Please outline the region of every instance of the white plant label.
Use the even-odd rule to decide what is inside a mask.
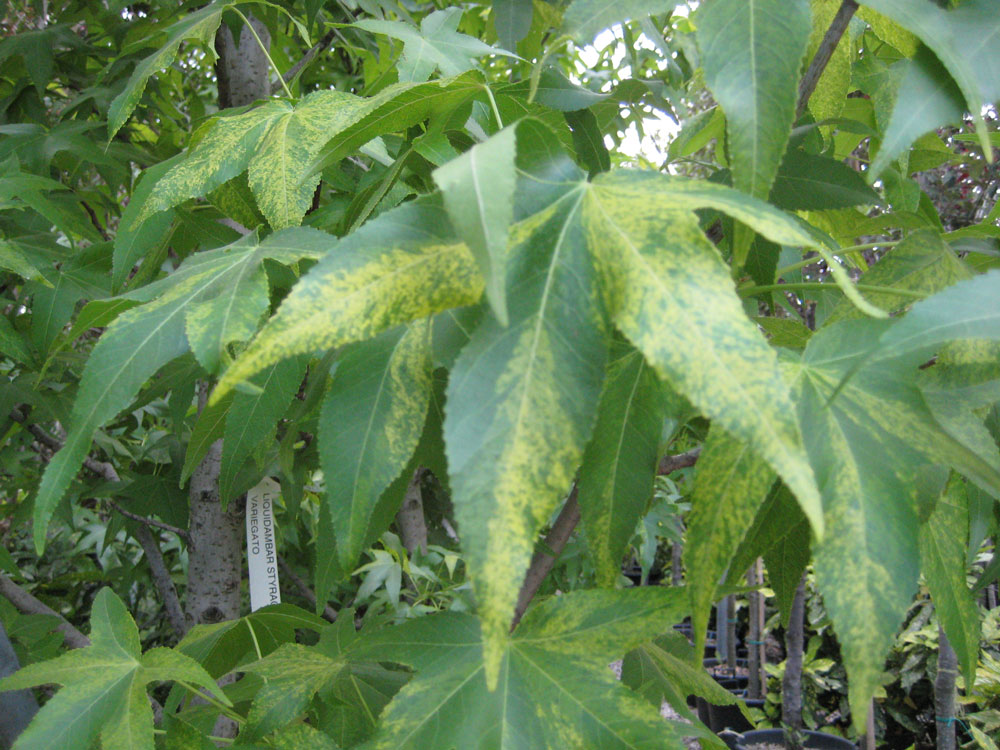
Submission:
[[[280,603],[280,595],[273,509],[274,502],[280,493],[280,485],[266,476],[262,481],[248,492],[246,507],[246,528],[251,612],[268,605]]]

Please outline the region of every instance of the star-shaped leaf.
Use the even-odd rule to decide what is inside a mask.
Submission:
[[[475,58],[498,54],[514,57],[511,53],[490,46],[473,37],[458,32],[457,28],[464,12],[462,8],[453,7],[443,10],[436,10],[422,19],[419,30],[404,22],[376,20],[361,20],[354,25],[366,30],[387,35],[403,42],[403,53],[397,68],[400,82],[425,82],[437,68],[443,76],[453,76],[476,67]]]
[[[645,587],[626,590],[590,590],[554,597],[532,609],[504,645],[498,687],[493,693],[488,690],[482,656],[483,643],[478,619],[461,613],[448,613],[420,618],[359,639],[352,654],[404,663],[416,669],[416,675],[397,695],[385,711],[378,731],[364,748],[464,750],[536,750],[540,747],[608,749],[680,747],[682,736],[710,736],[705,729],[663,720],[657,710],[617,682],[607,664],[658,634],[684,615],[687,595],[682,588]]]
[[[142,655],[137,627],[120,599],[106,587],[95,598],[91,613],[91,645],[65,654],[53,660],[29,665],[0,682],[0,689],[11,690],[49,683],[63,685],[62,689],[44,706],[13,747],[20,750],[51,748],[88,750],[99,733],[104,750],[153,750],[153,716],[145,686],[151,682],[178,680],[206,689],[224,703],[229,703],[204,668],[192,659],[172,649],[155,648]]]

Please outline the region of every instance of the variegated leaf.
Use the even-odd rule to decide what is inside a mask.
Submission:
[[[188,350],[184,319],[192,308],[226,294],[237,280],[269,258],[285,263],[293,263],[302,258],[315,258],[333,238],[314,229],[297,228],[274,234],[262,242],[251,234],[230,246],[192,255],[170,276],[118,298],[148,303],[127,310],[114,320],[103,333],[86,364],[71,416],[66,442],[46,468],[35,502],[33,530],[37,549],[44,550],[47,526],[56,506],[86,457],[95,431],[129,404],[142,386],[159,368]]]
[[[477,302],[482,293],[482,279],[467,247],[455,238],[439,197],[430,197],[409,203],[380,216],[337,244],[295,286],[275,315],[220,380],[211,400],[218,400],[235,385],[277,361],[296,354],[310,353],[374,336],[384,329],[444,310]]]
[[[427,412],[431,386],[430,323],[425,319],[387,331],[374,339],[354,345],[339,360],[319,419],[319,452],[326,483],[328,512],[342,569],[352,570],[365,547],[384,529],[377,527],[371,532],[372,514],[383,493],[408,463],[420,438]],[[320,522],[327,523],[327,517],[324,513]]]
[[[717,588],[728,568],[728,582],[736,580],[746,571],[730,569],[730,564],[743,535],[750,526],[775,478],[773,470],[742,441],[735,439],[717,425],[712,425],[697,464],[684,556],[697,654],[702,652],[712,603],[717,599]]]
[[[735,437],[744,441],[779,473],[794,492],[817,534],[823,533],[818,490],[802,442],[788,390],[779,371],[777,357],[747,317],[734,290],[728,268],[701,231],[691,209],[708,206],[723,210],[778,243],[812,245],[814,241],[788,217],[763,203],[718,185],[660,178],[656,173],[621,172],[599,177],[588,192],[585,213],[588,234],[601,275],[606,280],[608,300],[615,322],[666,380]]]
[[[915,367],[903,361],[864,361],[889,324],[884,321],[844,321],[816,333],[806,349],[797,383],[798,410],[809,452],[822,493],[827,533],[814,547],[817,579],[840,642],[849,681],[849,694],[855,726],[862,726],[870,697],[879,684],[883,660],[916,588],[918,523],[915,507],[915,474],[924,463],[940,464],[999,478],[1000,460],[992,465],[942,430],[915,385]]]
[[[530,610],[514,634],[502,643],[498,689],[489,691],[481,654],[485,645],[477,619],[461,613],[448,613],[418,618],[359,639],[349,655],[365,658],[396,661],[411,665],[418,673],[389,704],[368,747],[372,750],[442,748],[476,748],[480,750],[536,750],[541,747],[603,750],[639,748],[680,747],[682,736],[712,737],[706,730],[693,725],[663,720],[656,709],[617,682],[607,663],[658,634],[683,615],[687,597],[682,589],[646,587],[637,589],[580,591],[554,597]]]
[[[522,580],[532,555],[536,535],[569,487],[591,431],[603,377],[607,343],[596,277],[586,247],[580,213],[585,193],[581,185],[541,213],[514,227],[507,282],[509,324],[505,329],[493,318],[484,319],[454,364],[448,387],[445,439],[455,510],[482,623],[487,682],[492,690],[498,678],[506,636]]]
[[[921,567],[931,593],[939,619],[959,659],[967,685],[975,684],[980,642],[980,623],[978,607],[966,581],[967,564],[966,560],[969,523],[968,501],[964,485],[959,477],[953,475],[929,519],[921,526],[919,535]]]

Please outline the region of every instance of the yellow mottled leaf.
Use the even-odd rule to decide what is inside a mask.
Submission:
[[[778,472],[793,491],[817,534],[823,533],[819,494],[802,442],[789,393],[781,375],[776,355],[745,314],[725,265],[715,248],[704,236],[693,213],[677,208],[686,197],[691,208],[697,207],[696,192],[681,182],[663,181],[621,172],[596,180],[587,197],[586,219],[588,234],[603,276],[608,280],[608,300],[616,325],[632,340],[664,378],[736,438],[743,440]],[[777,235],[802,237],[805,233],[775,209],[751,218],[750,198],[728,191],[738,197],[730,201],[756,230],[778,242]]]
[[[212,396],[213,403],[239,383],[277,360],[369,338],[389,327],[447,309],[475,303],[482,294],[483,282],[471,253],[454,236],[439,197],[411,202],[374,220],[333,247],[296,285],[276,314],[244,352],[225,373]]]

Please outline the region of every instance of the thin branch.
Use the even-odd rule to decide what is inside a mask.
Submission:
[[[544,545],[535,554],[530,565],[521,588],[511,625],[511,631],[515,628],[547,575],[552,569],[581,518],[578,500],[578,487],[575,482],[564,506],[545,539]],[[658,467],[658,473],[663,475],[695,464],[701,451],[699,446],[684,453],[666,456],[661,461]]]
[[[140,524],[135,529],[134,536],[143,548],[150,568],[154,583],[164,603],[167,619],[180,640],[187,633],[187,626],[181,605],[173,581],[167,568],[157,541],[152,534],[147,526]]]
[[[334,38],[339,36],[344,43],[347,44],[346,39],[340,34],[339,29],[334,28],[329,31],[294,64],[286,71],[282,77],[285,84],[291,83],[301,70],[311,63],[315,57],[333,42]],[[275,87],[272,87],[272,95],[275,91]]]
[[[847,27],[851,19],[858,8],[858,4],[853,0],[844,0],[832,21],[830,26],[821,42],[813,59],[799,86],[798,104],[796,114],[796,120],[804,114],[809,100]]]
[[[60,623],[57,627],[64,635],[65,644],[70,648],[81,648],[91,645],[90,639],[82,633],[58,613],[53,610],[30,593],[16,584],[6,575],[0,573],[0,594],[10,601],[19,611],[25,614],[37,614],[54,616],[59,619]]]
[[[176,589],[164,562],[159,545],[150,532],[148,527],[152,526],[173,532],[190,542],[190,537],[185,530],[126,510],[113,500],[109,499],[108,504],[116,511],[140,524],[133,535],[143,548],[151,569],[154,583],[165,607],[168,620],[181,639],[185,635],[187,628]],[[121,482],[120,477],[112,464],[88,457],[83,461],[86,468],[110,482]],[[53,450],[59,450],[63,445],[62,441],[49,433],[37,423],[32,423],[25,426],[38,442]],[[24,425],[28,417],[16,407],[10,414],[9,418]]]
[[[85,201],[80,202],[88,214],[91,222],[98,232],[104,241],[108,241],[110,238],[106,231],[101,225],[95,212],[91,206]]]
[[[317,598],[315,594],[301,578],[294,571],[282,556],[278,555],[278,560],[279,566],[282,572],[296,587],[304,598],[315,608],[317,603]],[[327,604],[325,604],[322,616],[330,622],[334,622],[337,616],[337,612]]]
[[[189,546],[191,546],[191,541],[189,532],[182,528],[145,516],[131,512],[121,506],[113,500],[108,499],[107,502],[110,507],[123,516],[146,526],[163,530],[173,533],[184,539]]]
[[[665,456],[660,462],[658,466],[658,475],[667,475],[679,469],[689,467],[695,465],[703,447],[699,446],[686,452],[678,454]]]
[[[554,566],[556,561],[564,548],[581,517],[578,501],[578,487],[575,483],[560,513],[545,540],[544,546],[535,553],[521,588],[511,625],[511,631],[516,627],[545,578]]]

